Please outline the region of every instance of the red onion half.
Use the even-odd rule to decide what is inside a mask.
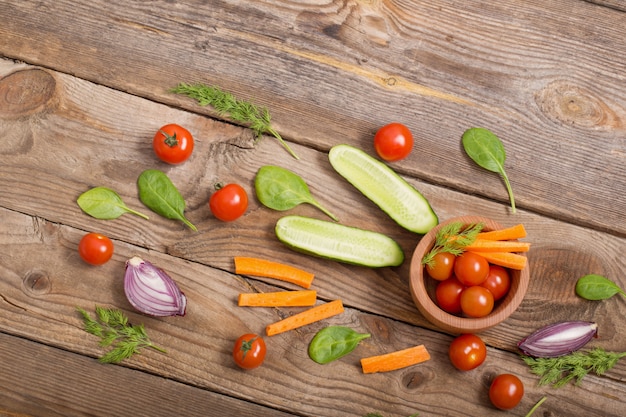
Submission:
[[[525,355],[541,358],[546,358],[562,356],[578,350],[588,343],[593,337],[597,335],[597,324],[592,322],[580,321],[569,321],[552,324],[544,327],[538,330],[518,343],[519,348]]]
[[[126,262],[126,268],[124,280],[124,288],[126,296],[129,301],[134,308],[143,313],[154,316],[165,316],[184,315],[186,306],[186,297],[180,290],[174,281],[162,270],[149,262],[145,261],[138,257],[133,257]]]

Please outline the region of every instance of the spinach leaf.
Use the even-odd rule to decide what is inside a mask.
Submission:
[[[340,358],[351,352],[356,348],[360,341],[371,336],[370,334],[361,334],[347,327],[339,326],[329,326],[319,331],[310,342],[308,352],[311,359],[320,364],[325,364]]]
[[[508,192],[513,213],[516,213],[515,201],[511,186],[507,175],[504,168],[504,164],[506,159],[506,153],[503,144],[497,136],[486,128],[469,128],[462,136],[462,143],[465,151],[472,160],[481,167],[492,172],[500,173]]]
[[[139,198],[146,206],[158,214],[166,218],[180,220],[193,230],[197,232],[197,228],[184,217],[185,202],[179,191],[165,174],[158,170],[150,169],[141,173],[137,181],[139,192]]]
[[[95,218],[108,220],[117,218],[126,213],[132,213],[148,220],[148,216],[133,210],[127,207],[119,195],[114,191],[105,187],[95,187],[81,194],[77,199],[77,203],[84,212]]]
[[[619,293],[626,297],[626,293],[617,285],[612,281],[602,276],[594,274],[590,274],[584,276],[577,281],[575,289],[577,295],[588,300],[602,300],[607,299]]]
[[[293,208],[302,203],[307,203],[312,205],[319,209],[334,220],[339,221],[336,217],[319,204],[312,196],[306,183],[300,176],[282,167],[265,165],[259,169],[255,178],[255,188],[257,197],[262,204],[269,208],[280,211],[284,211]]]

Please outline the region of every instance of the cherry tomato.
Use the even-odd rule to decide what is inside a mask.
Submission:
[[[480,285],[486,288],[493,294],[494,300],[498,300],[504,297],[507,293],[510,287],[510,277],[507,269],[503,267],[496,265],[490,265],[489,269],[489,273],[485,281]]]
[[[235,220],[241,216],[246,212],[248,205],[248,197],[246,192],[239,184],[228,184],[223,186],[219,183],[216,187],[217,191],[212,194],[209,201],[209,205],[212,213],[218,219],[226,222]]]
[[[443,281],[451,277],[453,272],[454,264],[456,256],[450,253],[446,252],[439,252],[433,258],[432,268],[430,265],[426,265],[426,270],[429,276],[438,281]]]
[[[449,357],[452,364],[458,369],[462,371],[468,371],[476,368],[482,364],[485,361],[487,353],[486,347],[481,338],[473,334],[463,334],[453,340],[449,347]]]
[[[108,237],[98,233],[87,233],[80,241],[78,247],[80,257],[86,262],[92,265],[101,265],[109,261],[113,254],[114,250],[114,246],[112,241]]]
[[[233,349],[233,357],[236,364],[243,369],[253,369],[259,367],[264,361],[266,354],[266,346],[264,340],[259,336],[255,334],[244,334],[237,339]]]
[[[503,410],[508,410],[517,406],[521,400],[524,394],[524,386],[520,379],[516,376],[511,374],[500,374],[493,380],[489,390],[489,397],[493,405],[497,408]]]
[[[413,138],[411,132],[405,125],[398,123],[390,123],[380,128],[375,135],[374,140],[374,146],[377,153],[383,160],[390,161],[397,161],[406,158],[410,153],[413,147]]]
[[[457,314],[462,313],[460,301],[461,294],[466,287],[462,284],[454,276],[446,280],[438,283],[435,293],[437,304],[441,309],[451,314]]]
[[[175,124],[169,124],[160,128],[153,138],[153,149],[158,158],[164,162],[171,164],[179,164],[185,161],[191,156],[194,146],[194,140],[191,134],[187,129]]]
[[[472,252],[467,251],[458,256],[454,264],[454,272],[459,281],[465,285],[468,286],[480,285],[486,279],[489,272],[489,263],[485,258]]]
[[[481,286],[473,286],[465,289],[461,294],[460,301],[462,312],[469,317],[477,318],[486,316],[493,310],[494,304],[494,299],[492,293],[487,289]]]

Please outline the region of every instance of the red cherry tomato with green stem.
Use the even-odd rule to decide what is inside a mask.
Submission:
[[[263,339],[259,336],[255,334],[244,334],[237,339],[233,348],[233,358],[236,364],[243,369],[253,369],[259,367],[264,361],[266,354],[266,345]]]
[[[462,284],[454,276],[446,280],[439,282],[436,288],[435,295],[438,306],[443,310],[451,314],[457,314],[462,313],[460,301],[461,294],[466,287]]]
[[[80,241],[78,247],[80,257],[87,263],[94,265],[101,265],[109,261],[113,254],[114,250],[114,246],[112,241],[108,237],[98,233],[87,233]]]
[[[410,153],[413,147],[413,137],[408,127],[400,123],[390,123],[380,128],[375,135],[374,140],[374,147],[379,156],[384,160],[392,162],[406,158]]]
[[[484,317],[492,312],[494,305],[494,299],[492,293],[487,289],[481,286],[471,286],[462,291],[460,298],[461,310],[467,316],[474,318]]]
[[[495,407],[502,410],[509,410],[517,406],[523,397],[524,393],[524,386],[521,380],[517,376],[510,374],[502,374],[495,377],[490,386],[489,395],[490,400]]]
[[[211,196],[209,202],[210,209],[214,216],[220,220],[228,222],[236,220],[246,212],[248,205],[248,197],[244,188],[237,184],[228,184],[224,186],[218,184],[215,186],[216,190]]]
[[[489,272],[489,263],[484,257],[472,252],[466,251],[457,257],[454,263],[454,271],[455,275],[459,280],[462,283],[467,286],[479,285],[485,281]]]
[[[454,367],[462,371],[468,371],[476,368],[482,364],[486,359],[487,351],[486,346],[480,337],[479,337],[474,334],[463,334],[454,339],[449,346],[449,358]]]
[[[186,129],[176,124],[169,124],[160,128],[155,135],[153,139],[153,149],[158,158],[164,162],[171,164],[179,164],[187,160],[192,154],[194,147],[194,140],[190,132]]]
[[[451,277],[453,273],[453,270],[456,257],[455,255],[448,252],[440,252],[435,254],[432,261],[432,264],[430,264],[425,267],[426,271],[430,277],[434,279],[439,281],[443,281]]]

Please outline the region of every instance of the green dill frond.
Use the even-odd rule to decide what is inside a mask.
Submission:
[[[132,356],[133,354],[138,353],[140,349],[149,347],[163,353],[167,352],[163,349],[153,344],[148,337],[143,324],[137,325],[130,325],[127,317],[122,311],[113,309],[108,309],[96,306],[95,310],[98,321],[94,320],[85,310],[77,307],[77,311],[83,316],[84,327],[85,331],[101,338],[99,345],[102,347],[113,347],[98,360],[103,363],[117,363]]]
[[[266,133],[275,137],[282,145],[295,159],[300,159],[278,133],[271,126],[271,117],[268,109],[264,107],[259,107],[248,101],[240,100],[236,98],[230,93],[224,91],[217,87],[199,83],[195,84],[179,83],[171,92],[189,97],[196,100],[200,106],[212,106],[219,115],[228,117],[233,121],[247,125],[255,134],[258,140]]]
[[[522,360],[530,367],[530,371],[540,377],[539,385],[551,385],[556,388],[562,387],[572,381],[578,386],[584,377],[590,373],[594,373],[600,376],[613,367],[621,358],[626,357],[626,352],[608,352],[601,348],[594,348],[593,350],[579,351],[566,355],[554,358],[535,358],[528,356],[522,356]]]
[[[434,257],[439,253],[450,253],[456,256],[460,255],[464,252],[464,248],[474,242],[484,227],[484,223],[474,223],[466,226],[461,222],[452,222],[443,226],[436,234],[434,246],[422,259],[422,265],[434,267]]]

